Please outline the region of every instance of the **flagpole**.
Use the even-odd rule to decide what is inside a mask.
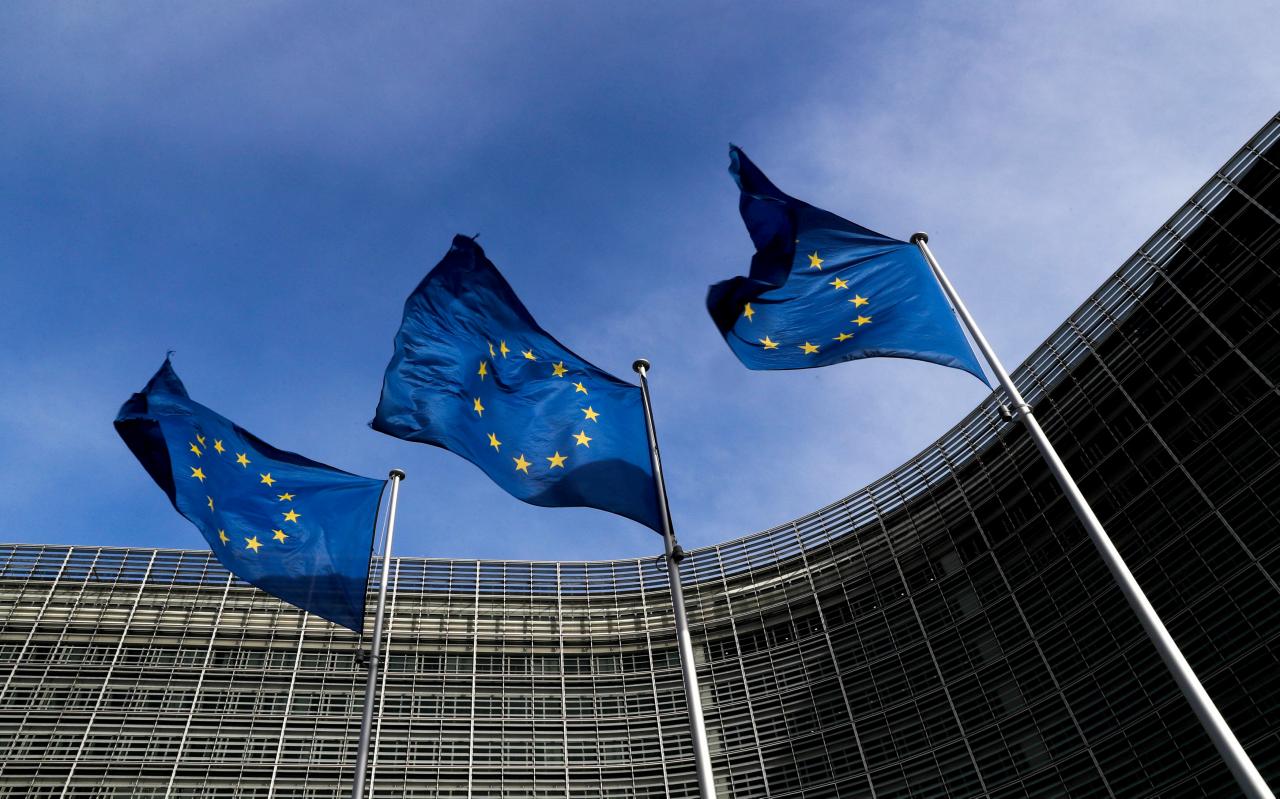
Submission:
[[[935,276],[1013,404],[1012,411],[1023,423],[1134,612],[1220,754],[1226,762],[1243,793],[1250,799],[1276,799],[1273,794],[1214,704],[1138,584],[1020,393],[928,247],[928,234],[919,231],[911,237],[929,264]]]
[[[684,551],[676,542],[661,468],[660,457],[650,400],[647,378],[650,363],[643,358],[633,362],[633,369],[639,374],[648,440],[658,502],[660,506],[663,537],[684,686],[686,694],[699,790],[701,799],[717,799],[709,753],[709,749],[681,581],[679,564],[685,557]]]
[[[398,496],[399,483],[407,476],[401,469],[392,469],[389,474],[391,488],[387,526],[371,650],[368,667],[368,671],[356,766],[352,791],[352,799],[362,799],[364,793],[374,702],[385,606],[391,562],[391,555]]]

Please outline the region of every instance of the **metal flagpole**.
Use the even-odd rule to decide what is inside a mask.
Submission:
[[[1013,414],[1022,421],[1127,600],[1217,749],[1228,765],[1244,795],[1250,799],[1276,799],[1273,794],[1210,698],[1140,587],[1033,415],[1031,410],[927,246],[928,234],[920,232],[913,235],[910,240],[918,246],[947,296],[989,364],[1013,404]]]
[[[353,782],[352,799],[362,799],[365,785],[375,692],[386,598],[391,562],[391,557],[399,484],[407,476],[401,469],[392,469],[389,474],[391,491],[378,598],[369,664],[355,774]]]
[[[677,640],[689,714],[689,723],[693,743],[700,799],[716,799],[716,795],[703,713],[680,575],[679,565],[686,555],[675,539],[662,471],[647,381],[650,364],[646,359],[637,359],[632,368],[639,374],[648,440],[656,490],[661,512],[662,529],[673,607],[677,630]]]

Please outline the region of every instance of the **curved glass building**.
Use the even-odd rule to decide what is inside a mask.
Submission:
[[[921,455],[867,488],[790,524],[691,553],[683,571],[716,780],[722,797],[1226,797],[1236,793],[1231,779],[1020,427],[988,401]],[[1273,119],[1022,365],[1014,376],[1171,631],[1265,777],[1280,787],[1280,222],[1280,119]],[[13,545],[0,547],[0,797],[341,797],[349,793],[364,676],[354,637],[235,581],[204,552]],[[372,791],[379,797],[630,799],[697,796],[665,571],[657,558],[582,564],[405,558],[395,560],[386,669],[381,678]]]

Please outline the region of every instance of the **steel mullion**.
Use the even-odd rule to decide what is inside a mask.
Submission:
[[[74,774],[89,738],[106,692],[128,635],[130,624],[142,596],[147,587],[148,578],[160,550],[153,550],[129,613],[121,630],[115,653],[103,679],[102,687],[86,725],[80,744],[69,768],[61,796],[66,797],[71,785]],[[117,584],[123,570],[123,566],[116,579]],[[68,618],[68,628],[71,621],[71,614]],[[122,563],[127,561],[127,556]]]

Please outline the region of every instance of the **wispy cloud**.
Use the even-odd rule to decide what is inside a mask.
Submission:
[[[1021,359],[1276,109],[1277,57],[1265,9],[1246,4],[1013,4],[644,6],[395,5],[369,9],[289,3],[9,5],[0,8],[0,288],[3,294],[0,407],[0,538],[199,546],[110,431],[115,408],[173,347],[193,395],[274,443],[368,475],[404,466],[403,552],[476,557],[593,558],[657,553],[657,539],[634,524],[593,511],[549,511],[512,501],[472,466],[444,452],[393,440],[366,430],[403,298],[457,232],[476,233],[543,325],[574,349],[624,377],[638,355],[654,361],[653,389],[677,524],[686,545],[706,544],[784,522],[854,490],[914,455],[976,404],[985,391],[964,374],[912,362],[872,361],[807,372],[752,374],[733,361],[702,309],[706,284],[746,271],[750,250],[725,168],[727,141],[741,143],[786,191],[897,237],[926,227],[944,264],[1011,367]]]

